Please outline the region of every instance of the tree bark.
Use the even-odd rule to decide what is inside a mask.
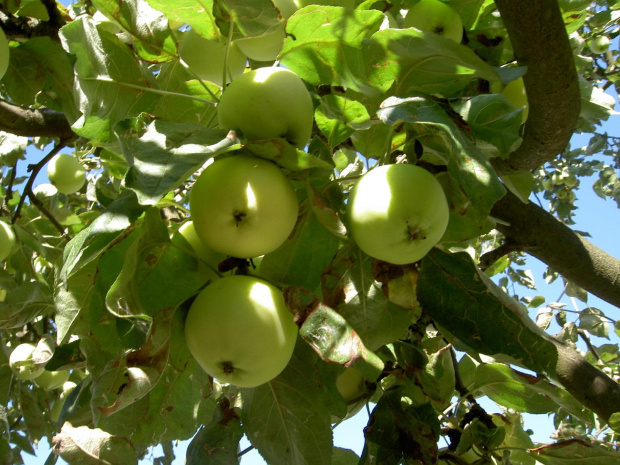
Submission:
[[[72,130],[64,114],[48,109],[33,110],[28,108],[19,106],[0,100],[0,130],[20,136],[31,137],[57,137],[63,139],[72,139],[78,136]]]
[[[491,215],[508,224],[497,224],[496,229],[503,233],[507,240],[509,250],[523,251],[539,259],[577,285],[615,306],[620,308],[620,261],[588,241],[540,207],[531,202],[525,204],[509,191],[492,209]]]
[[[556,0],[495,0],[508,33],[518,64],[528,68],[523,78],[529,106],[529,115],[525,124],[522,143],[506,160],[493,160],[495,170],[500,175],[530,171],[537,168],[564,151],[569,142],[577,123],[580,111],[580,96],[578,76],[574,62],[571,48],[560,9]]]

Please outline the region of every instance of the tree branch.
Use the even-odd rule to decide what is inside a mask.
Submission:
[[[50,20],[45,21],[34,18],[17,16],[0,12],[0,24],[8,38],[23,38],[27,39],[44,36],[49,37],[56,41],[60,40],[58,34],[59,30],[66,22],[62,16],[55,1],[53,0],[41,0],[47,11]]]
[[[31,137],[57,137],[63,139],[73,139],[78,136],[72,131],[71,127],[64,114],[48,109],[43,109],[33,110],[26,107],[19,106],[0,100],[0,130],[20,136]]]
[[[512,246],[539,259],[561,274],[568,280],[615,306],[620,308],[620,261],[586,240],[540,207],[530,202],[525,204],[509,192],[491,209],[491,215],[509,224],[497,224],[496,228],[506,236]]]
[[[508,32],[518,64],[527,67],[527,71],[523,77],[529,106],[529,114],[524,129],[523,140],[520,146],[505,160],[493,159],[493,165],[499,175],[530,171],[538,167],[564,151],[572,135],[577,123],[580,111],[580,95],[578,77],[569,41],[560,9],[556,0],[496,0],[496,4]]]

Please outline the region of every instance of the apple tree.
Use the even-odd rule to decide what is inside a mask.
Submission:
[[[67,6],[52,0],[9,0],[0,9],[0,233],[0,464],[17,464],[45,437],[54,449],[47,462],[134,464],[156,446],[164,453],[154,463],[172,464],[176,441],[188,440],[187,464],[239,463],[243,435],[269,464],[564,464],[578,456],[586,463],[620,463],[619,320],[588,304],[588,294],[620,308],[620,262],[573,227],[580,189],[591,189],[620,206],[618,136],[601,131],[601,123],[612,115],[620,75],[617,43],[620,9],[611,0],[380,0],[306,2],[299,0],[80,0]],[[260,160],[276,172],[291,198],[284,208],[267,181],[262,191],[248,182],[241,195],[227,184],[240,159]],[[237,274],[277,295],[277,320],[286,319],[286,355],[272,342],[273,324],[251,325],[265,296],[252,284],[234,292],[222,284]],[[196,361],[204,339],[204,358],[213,359],[222,347],[249,361],[259,385],[240,387]],[[333,445],[332,429],[362,408],[370,412],[362,455]],[[350,193],[375,167],[406,164],[417,169],[396,176],[404,187],[356,194],[354,216]],[[233,95],[235,80],[274,65],[299,78],[301,98],[284,81],[273,95],[261,92],[258,79]],[[547,264],[546,282],[562,282],[565,296],[582,303],[574,312],[539,295],[528,267],[532,256]],[[550,416],[556,429],[550,444],[535,444],[523,423],[524,412]],[[193,303],[216,283],[221,290],[210,301],[230,311],[185,320]],[[260,234],[232,236],[266,204],[271,218]],[[433,242],[412,260],[400,248],[426,240],[431,230]],[[253,246],[272,241],[270,226],[283,223],[286,230],[267,252]],[[388,228],[404,228],[393,212],[415,211],[400,235]],[[48,184],[44,171],[59,153],[66,157],[65,174],[54,161]],[[447,209],[447,221],[437,227],[430,204]],[[413,188],[419,169],[429,178],[428,189]],[[365,221],[387,221],[386,233],[364,227]],[[218,174],[200,178],[223,159],[231,163]],[[226,116],[217,107],[230,85]],[[570,145],[575,133],[590,141],[582,147]],[[241,201],[221,223],[222,208]],[[372,208],[388,194],[388,207]],[[219,365],[230,375],[232,360]],[[233,245],[217,251],[220,240]]]

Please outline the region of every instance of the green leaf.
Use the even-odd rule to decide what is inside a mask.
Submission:
[[[20,328],[31,322],[38,316],[54,308],[51,289],[44,283],[36,281],[26,282],[10,290],[7,295],[4,301],[0,302],[0,328],[7,329]]]
[[[405,122],[413,125],[420,124],[435,126],[446,134],[453,149],[451,154],[445,154],[448,172],[457,182],[477,209],[481,220],[485,221],[491,208],[504,194],[505,190],[488,161],[436,100],[417,97],[405,99],[391,97],[382,103],[382,108],[378,113],[381,120],[390,125],[395,125],[400,122]]]
[[[278,18],[279,14],[271,0],[224,0],[216,3],[216,7],[214,10],[220,17],[218,18],[220,27],[226,35],[229,33],[227,29],[232,26],[233,28],[233,40],[244,37],[248,37],[259,36],[265,33],[274,31],[282,24]],[[226,13],[222,12],[218,12],[218,8],[227,9]]]
[[[371,268],[373,259],[362,252],[353,244],[340,249],[329,269],[324,272],[322,278],[322,290],[324,303],[339,312],[357,333],[366,347],[370,350],[374,350],[403,336],[406,332],[414,317],[414,311],[391,303],[384,293],[381,284],[376,280]]]
[[[300,286],[311,291],[315,290],[320,283],[323,270],[329,265],[338,249],[340,241],[337,237],[325,228],[316,215],[310,204],[312,199],[303,203],[300,208],[299,217],[292,235],[275,251],[265,255],[260,266],[261,277],[290,285]]]
[[[228,400],[224,398],[218,404],[215,410],[211,421],[202,428],[191,441],[187,449],[186,460],[186,465],[202,465],[207,463],[217,465],[233,465],[239,463],[238,456],[239,442],[243,435],[243,430],[241,426],[240,419],[236,412],[229,404]]]
[[[579,328],[586,330],[592,335],[609,339],[609,320],[599,309],[592,307],[588,307],[581,312],[579,318]]]
[[[151,7],[146,0],[92,0],[94,4],[100,12],[116,21],[127,31],[132,35],[132,43],[141,58],[151,63],[162,63],[176,58],[176,47],[166,17],[160,12]]]
[[[175,0],[173,4],[168,0],[146,0],[152,7],[164,13],[167,18],[179,24],[188,24],[197,32],[204,37],[219,37],[219,30],[216,24],[215,16],[213,14],[213,0],[201,0],[199,3],[194,0]]]
[[[510,152],[514,150],[521,140],[520,132],[521,122],[521,111],[515,111],[513,107],[504,96],[497,94],[488,94],[472,97],[460,109],[460,113],[467,122],[473,136],[477,139],[494,145],[498,151],[498,155],[504,158],[508,156]]]
[[[331,464],[332,444],[332,437],[329,412],[322,402],[319,387],[313,375],[315,369],[306,361],[295,354],[286,369],[277,377],[271,381],[252,389],[242,389],[241,393],[243,401],[241,415],[247,437],[270,465],[327,465]]]
[[[365,106],[359,102],[337,95],[329,94],[321,97],[321,107],[326,117],[339,120],[343,122],[353,129],[358,130],[370,128],[370,116]]]
[[[571,465],[577,463],[586,463],[589,465],[616,465],[620,464],[620,453],[608,450],[596,445],[586,443],[577,439],[573,439],[566,441],[540,447],[536,449],[529,451],[530,455],[544,465]]]
[[[345,141],[355,131],[343,122],[337,119],[328,117],[324,113],[323,109],[319,106],[315,111],[314,117],[317,126],[326,138],[330,146],[333,147]]]
[[[148,125],[140,137],[136,137],[128,121],[119,124],[115,129],[125,156],[131,167],[126,176],[127,187],[135,191],[141,205],[154,205],[162,199],[166,193],[182,184],[211,157],[227,151],[237,142],[233,139],[228,138],[223,131],[207,129],[193,124],[155,120]]]
[[[342,316],[331,308],[321,303],[314,294],[299,288],[291,287],[285,289],[285,298],[288,307],[296,316],[296,321],[300,326],[299,336],[325,361],[350,366],[355,365],[364,375],[368,379],[376,379],[383,368],[383,362],[372,352],[366,347],[358,335]]]
[[[54,438],[53,444],[55,452],[69,463],[97,464],[102,463],[113,463],[119,465],[135,465],[137,457],[130,441],[125,438],[114,436],[97,428],[92,429],[86,426],[73,427],[70,423],[65,423],[60,431]]]
[[[384,17],[378,10],[360,10],[348,11],[342,7],[312,5],[299,10],[288,19],[286,26],[287,35],[283,49],[279,56],[283,65],[295,72],[305,81],[314,85],[342,86],[363,93],[368,96],[376,96],[391,84],[369,79],[370,68],[367,66],[362,46],[363,42],[379,29]]]
[[[466,253],[450,254],[434,249],[422,260],[417,289],[418,299],[424,310],[443,328],[469,347],[483,354],[493,356],[505,354],[527,368],[540,373],[553,373],[557,356],[555,347],[546,334],[535,325],[529,318],[526,310],[507,296],[501,301],[494,293],[494,285],[477,270],[470,256]],[[501,330],[503,336],[498,339],[497,334]],[[451,299],[445,299],[445,295],[450,295]]]
[[[158,95],[152,91],[156,86],[153,76],[145,67],[141,66],[136,57],[120,40],[111,34],[98,30],[93,20],[86,16],[82,16],[62,28],[61,36],[69,52],[76,56],[75,69],[77,84],[80,90],[80,109],[83,116],[73,124],[74,130],[83,137],[103,142],[110,142],[114,139],[112,129],[117,122],[148,111],[158,99]]]
[[[499,81],[499,76],[495,70],[481,59],[471,50],[451,40],[438,35],[425,33],[414,28],[404,29],[394,29],[388,28],[375,33],[370,40],[365,55],[371,74],[371,82],[395,80],[394,94],[403,97],[411,96],[419,93],[449,95],[465,88],[473,79],[480,78],[490,81]]]

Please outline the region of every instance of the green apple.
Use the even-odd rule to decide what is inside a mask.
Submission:
[[[266,62],[275,60],[279,54],[283,47],[285,36],[284,25],[282,24],[277,30],[260,36],[243,38],[235,41],[241,52],[249,58],[253,60]]]
[[[336,378],[336,387],[345,402],[348,403],[352,402],[358,399],[366,393],[364,377],[360,371],[353,367],[345,368],[345,371]]]
[[[601,54],[606,52],[609,48],[611,44],[609,37],[605,36],[597,36],[590,41],[589,46],[590,50],[595,54]]]
[[[217,279],[220,277],[216,271],[218,268],[219,263],[226,259],[226,255],[215,251],[205,245],[203,241],[197,235],[194,225],[192,221],[187,221],[178,229],[178,233],[182,235],[187,241],[196,255],[200,260],[199,265],[199,269],[204,278],[212,280]]]
[[[254,387],[270,381],[281,373],[291,359],[296,341],[298,329],[292,314],[286,307],[282,293],[278,288],[253,276],[236,275],[223,278],[212,283],[200,292],[190,307],[185,324],[186,341],[190,352],[202,368],[210,375],[222,382],[242,387]]]
[[[276,138],[283,138],[299,148],[305,147],[311,136],[313,124],[313,106],[312,99],[302,80],[293,72],[287,69],[278,67],[264,67],[250,71],[234,80],[223,93],[218,106],[218,118],[220,127],[228,130],[233,129],[241,132],[247,140],[260,140]]]
[[[438,0],[422,0],[409,9],[403,24],[405,28],[414,27],[422,31],[441,35],[454,41],[460,44],[463,34],[463,25],[459,13],[446,4]]]
[[[4,31],[0,27],[0,79],[2,79],[8,68],[9,63],[10,51],[9,43]]]
[[[61,371],[53,371],[43,370],[43,372],[35,379],[35,383],[40,387],[46,390],[53,390],[61,387],[69,380],[70,372],[65,370]]]
[[[35,366],[32,360],[32,355],[36,348],[35,345],[28,343],[21,343],[12,352],[9,357],[9,365],[19,379],[26,380],[33,380],[42,374],[44,370],[44,367],[39,368]]]
[[[0,220],[0,261],[4,260],[11,254],[12,250],[15,245],[16,241],[16,237],[14,232],[11,226],[5,222]]]
[[[209,81],[222,86],[225,67],[226,65],[226,85],[234,79],[243,73],[247,61],[246,57],[239,49],[235,42],[229,44],[218,40],[208,40],[191,29],[182,33],[178,50],[179,57],[182,63],[201,79]]]
[[[523,109],[522,116],[522,123],[526,121],[529,113],[529,107],[525,88],[523,78],[519,76],[519,78],[508,83],[500,93],[502,95],[517,109]]]
[[[196,233],[205,245],[217,252],[240,258],[251,258],[271,252],[284,243],[296,224],[298,213],[298,203],[292,185],[277,165],[264,159],[250,156],[241,155],[228,157],[217,160],[207,167],[197,179],[190,192],[190,212]]]
[[[359,247],[370,256],[394,264],[405,264],[418,261],[440,240],[447,227],[449,218],[449,209],[446,197],[440,184],[431,173],[417,166],[408,164],[395,164],[375,167],[360,178],[350,192],[347,205],[348,219],[352,236]]]
[[[85,183],[85,170],[77,158],[67,154],[58,154],[49,161],[47,169],[47,174],[50,181],[62,194],[71,194],[79,191]]]

